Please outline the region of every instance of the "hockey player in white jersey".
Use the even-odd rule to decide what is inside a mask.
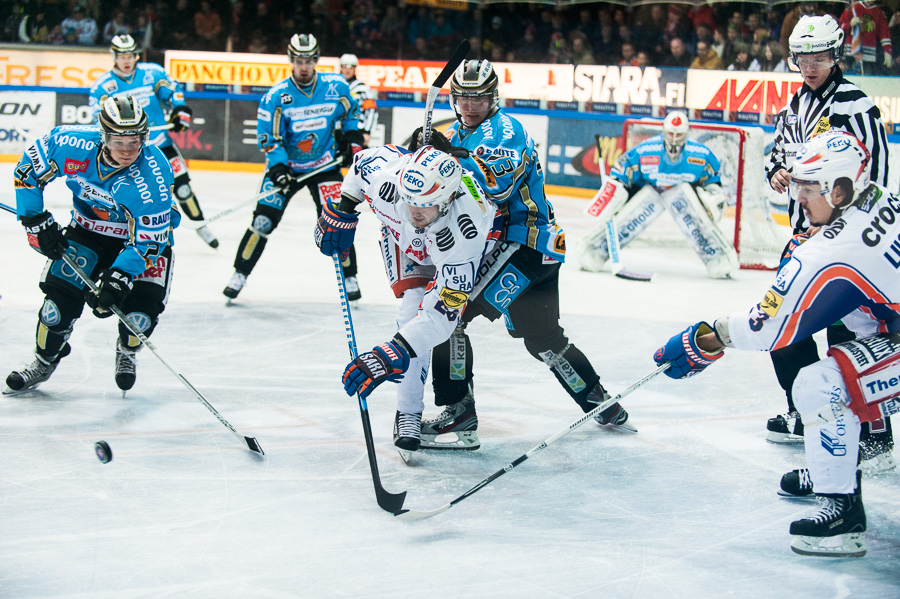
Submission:
[[[848,132],[830,131],[813,138],[799,148],[791,173],[791,190],[809,225],[823,228],[806,242],[795,247],[762,300],[748,310],[717,319],[712,326],[702,321],[673,336],[654,356],[655,362],[672,364],[666,374],[676,379],[695,375],[722,357],[724,347],[771,351],[805,338],[841,319],[858,337],[831,347],[827,357],[803,368],[793,384],[793,398],[805,424],[804,442],[809,476],[819,506],[815,514],[791,523],[792,549],[799,554],[850,557],[864,556],[866,523],[857,464],[861,423],[884,418],[900,410],[900,318],[896,305],[900,304],[900,199],[869,179],[871,157],[866,147]]]
[[[351,94],[358,104],[359,108],[359,117],[358,130],[362,134],[365,147],[369,146],[371,135],[378,123],[377,102],[377,92],[356,77],[356,70],[359,64],[357,56],[353,54],[345,54],[340,57],[340,70],[349,85]]]
[[[392,339],[361,355],[347,366],[342,380],[349,396],[358,392],[364,399],[385,380],[399,380],[394,435],[395,446],[412,452],[419,448],[424,389],[433,347],[449,338],[476,288],[477,274],[486,251],[499,234],[499,213],[469,174],[464,173],[457,159],[426,145],[413,154],[404,149],[388,145],[363,151],[357,155],[342,184],[340,205],[329,202],[324,208],[315,231],[316,242],[323,254],[338,253],[342,259],[349,253],[359,215],[356,206],[366,200],[382,225],[381,249],[389,282],[396,297],[401,299],[397,322],[399,329]]]
[[[615,164],[588,210],[589,214],[600,217],[598,226],[575,246],[583,270],[599,271],[610,255],[607,245],[607,221],[614,218],[620,247],[624,247],[641,233],[666,210],[671,214],[682,233],[703,262],[711,278],[723,278],[740,266],[736,251],[717,225],[726,197],[720,184],[719,161],[707,147],[688,138],[690,127],[687,115],[679,110],[668,113],[663,123],[663,133],[645,140],[622,155]]]

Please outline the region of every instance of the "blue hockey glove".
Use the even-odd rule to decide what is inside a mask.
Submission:
[[[111,306],[120,308],[132,290],[132,276],[117,268],[104,270],[100,275],[97,284],[99,291],[95,294],[90,288],[86,288],[84,298],[88,306],[92,308],[94,315],[99,318],[105,318],[112,315]]]
[[[315,227],[314,234],[315,243],[322,253],[330,257],[334,252],[338,253],[342,262],[346,260],[349,255],[350,249],[353,243],[359,216],[357,212],[349,213],[341,211],[335,207],[329,200],[324,207]]]
[[[790,260],[794,251],[811,238],[808,233],[799,233],[792,236],[786,247],[780,260],[779,269],[786,265]]]
[[[23,216],[19,219],[25,228],[28,241],[32,248],[52,260],[57,260],[61,258],[69,244],[63,234],[63,230],[48,210],[33,216]]]
[[[184,105],[173,108],[168,121],[174,126],[170,129],[174,132],[179,132],[189,128],[191,124],[192,111],[188,106]]]
[[[398,381],[409,367],[410,359],[409,354],[402,344],[394,340],[375,347],[372,351],[360,355],[346,367],[342,379],[346,393],[351,396],[358,393],[363,400],[379,385],[385,381]]]
[[[670,368],[665,371],[666,376],[675,379],[687,378],[696,375],[724,355],[723,350],[713,353],[705,352],[698,347],[696,340],[698,336],[714,332],[707,322],[700,322],[689,327],[684,331],[674,336],[662,347],[655,352],[654,359],[658,366],[666,362],[671,362]]]

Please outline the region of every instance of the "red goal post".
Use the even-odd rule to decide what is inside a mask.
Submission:
[[[740,260],[741,269],[776,269],[783,249],[790,236],[790,229],[775,222],[767,197],[765,173],[764,135],[762,128],[720,124],[691,123],[690,138],[708,147],[720,161],[722,186],[728,197],[728,203],[719,224],[724,234],[732,239]],[[623,153],[648,138],[662,133],[662,121],[654,119],[626,119],[620,144]]]

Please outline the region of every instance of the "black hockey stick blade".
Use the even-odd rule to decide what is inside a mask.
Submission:
[[[651,282],[655,273],[648,273],[621,269],[614,275],[620,278],[636,281]]]
[[[259,444],[256,438],[244,436],[244,440],[248,448],[248,449],[261,455],[265,455],[264,451]]]

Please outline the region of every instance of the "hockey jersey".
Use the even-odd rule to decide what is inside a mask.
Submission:
[[[479,267],[487,250],[499,236],[501,217],[495,205],[489,201],[471,174],[464,171],[461,184],[446,213],[425,228],[416,228],[404,218],[404,203],[399,198],[397,190],[400,171],[412,155],[405,149],[389,145],[358,152],[342,185],[342,194],[367,202],[383,226],[383,234],[416,264],[435,266],[435,274],[420,305],[417,315],[398,331],[418,356],[423,356],[435,346],[449,338],[474,288]]]
[[[106,97],[133,96],[137,98],[141,107],[148,116],[150,128],[167,124],[169,112],[176,107],[186,105],[181,85],[167,74],[163,67],[153,63],[137,62],[133,73],[127,78],[123,78],[112,70],[100,77],[91,88],[89,94],[89,105],[96,119]],[[150,131],[149,143],[163,147],[173,144],[167,130]]]
[[[352,97],[357,101],[360,114],[359,115],[358,129],[365,132],[372,133],[377,125],[378,120],[377,107],[377,93],[362,81],[354,77],[348,81]]]
[[[713,152],[701,143],[688,139],[682,151],[674,162],[665,150],[662,134],[645,140],[621,155],[610,171],[610,176],[624,185],[631,196],[648,184],[660,192],[684,183],[702,187],[712,184],[720,184],[720,164]]]
[[[275,164],[287,164],[295,173],[313,170],[333,160],[337,153],[337,145],[334,138],[335,125],[339,123],[342,131],[358,130],[359,109],[346,81],[340,74],[318,73],[310,86],[301,87],[290,77],[273,86],[262,98],[257,113],[257,126],[258,146],[267,156],[267,167],[271,168]]]
[[[877,62],[877,47],[881,45],[887,54],[892,54],[892,45],[889,25],[881,6],[867,6],[861,2],[853,2],[851,7],[844,10],[840,17],[839,24],[845,35],[845,54],[852,55],[854,42],[858,43],[861,54],[861,59],[866,62]],[[861,21],[857,32],[851,24],[853,17],[858,17]],[[854,40],[854,33],[858,34],[858,40]]]
[[[738,312],[728,316],[728,334],[734,347],[767,351],[780,348],[805,338],[839,320],[861,337],[883,332],[900,332],[900,224],[900,200],[878,184],[871,184],[839,218],[794,250],[791,259],[780,268],[773,284],[762,300],[747,312]]]
[[[125,246],[111,266],[135,276],[155,265],[156,259],[168,245],[173,243],[172,230],[180,223],[180,215],[174,207],[171,189],[174,179],[171,167],[157,146],[145,145],[138,159],[131,166],[114,168],[100,162],[101,134],[94,126],[59,126],[30,146],[19,161],[14,173],[18,217],[35,216],[44,210],[43,192],[46,185],[56,178],[65,177],[65,183],[73,194],[72,219],[76,225],[102,235],[122,239]]]
[[[553,206],[545,195],[543,174],[534,141],[517,120],[499,110],[475,129],[469,131],[461,128],[457,121],[447,130],[447,136],[453,145],[469,149],[470,157],[461,161],[462,165],[471,172],[491,200],[497,204],[505,218],[503,239],[525,245],[552,259],[564,262],[566,249],[564,231],[556,222]]]

